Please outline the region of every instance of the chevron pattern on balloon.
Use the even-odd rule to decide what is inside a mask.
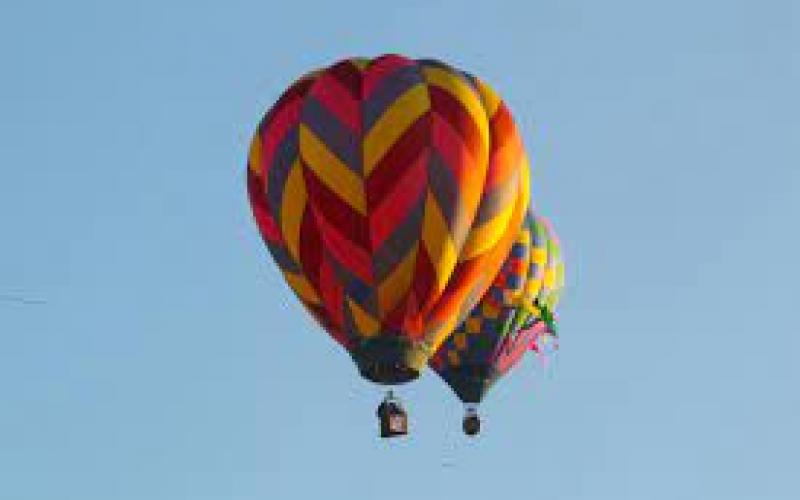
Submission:
[[[299,80],[289,88],[264,117],[252,141],[248,167],[248,184],[253,212],[267,246],[295,293],[336,340],[349,349],[367,339],[385,336],[406,338],[419,352],[422,364],[481,298],[503,262],[519,232],[529,199],[529,168],[520,139],[507,108],[487,84],[439,62],[387,55],[372,59],[347,59]]]

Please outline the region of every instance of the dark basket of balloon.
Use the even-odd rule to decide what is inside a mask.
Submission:
[[[406,413],[399,402],[389,395],[381,404],[378,408],[377,415],[380,421],[380,434],[382,438],[388,438],[406,435],[408,432],[408,418]]]

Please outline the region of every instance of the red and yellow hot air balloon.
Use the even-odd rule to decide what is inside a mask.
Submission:
[[[247,172],[250,203],[262,237],[290,287],[325,330],[352,355],[363,377],[380,384],[402,383],[415,379],[433,353],[478,302],[495,277],[520,230],[529,202],[529,167],[522,143],[508,109],[487,83],[439,61],[410,59],[399,55],[386,55],[372,59],[347,59],[304,76],[290,86],[260,122],[251,144]]]

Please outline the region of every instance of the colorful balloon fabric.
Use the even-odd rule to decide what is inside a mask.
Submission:
[[[545,235],[547,257],[541,286],[534,300],[523,301],[519,314],[517,324],[522,326],[508,338],[498,360],[498,370],[503,373],[515,365],[528,348],[539,354],[546,355],[553,353],[558,347],[558,332],[556,311],[565,282],[565,267],[562,255],[560,241],[549,219],[542,217],[537,217],[538,225]]]
[[[491,386],[517,363],[528,349],[538,349],[541,344],[549,342],[555,332],[551,322],[545,321],[550,310],[540,303],[547,298],[556,296],[560,289],[556,290],[559,275],[563,286],[563,264],[552,227],[545,219],[529,214],[502,268],[486,294],[464,322],[440,348],[429,363],[464,403],[476,404],[481,401]],[[559,257],[557,263],[554,254]]]
[[[508,108],[488,85],[477,78],[436,60],[412,60],[396,54],[372,59],[347,59],[305,76],[290,86],[263,118],[251,143],[247,174],[251,206],[262,237],[290,287],[329,334],[351,354],[365,378],[380,383],[401,383],[415,378],[437,348],[478,302],[495,277],[520,230],[529,201],[529,164]]]
[[[561,248],[561,244],[549,220],[543,219],[548,235],[548,263],[546,267],[545,272],[541,295],[539,299],[540,304],[553,313],[558,305],[565,281],[565,269]]]

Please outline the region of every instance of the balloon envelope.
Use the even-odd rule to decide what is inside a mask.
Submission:
[[[561,291],[555,287],[559,282],[555,277],[559,272],[563,286],[563,262],[559,259],[556,264],[553,251],[559,250],[550,244],[555,236],[549,223],[545,219],[529,214],[503,266],[486,294],[468,317],[441,346],[431,361],[431,366],[465,403],[479,403],[493,384],[516,364],[527,350],[537,347],[537,342],[554,333],[551,320],[546,321],[549,311],[539,303]]]
[[[251,143],[247,172],[250,203],[263,239],[290,287],[328,333],[352,355],[364,377],[379,383],[398,383],[414,379],[441,343],[466,316],[491,284],[520,229],[529,200],[529,165],[509,111],[492,89],[479,79],[435,60],[413,60],[395,54],[371,59],[346,59],[295,81],[266,114]]]

